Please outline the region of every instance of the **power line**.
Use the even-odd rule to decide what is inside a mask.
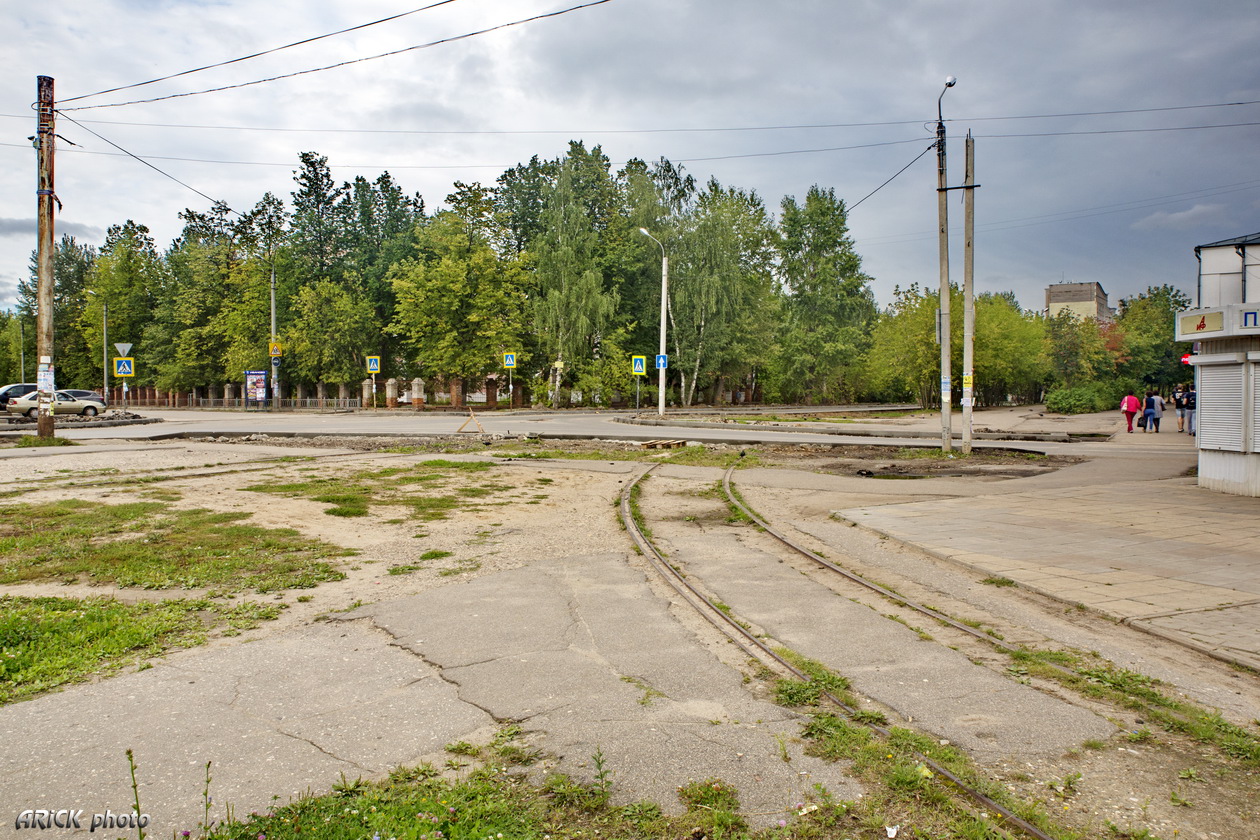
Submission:
[[[746,158],[779,156],[852,150],[921,142],[921,137],[912,139],[826,148],[787,150],[709,157],[679,158],[674,162],[685,163]],[[510,168],[519,164],[456,164],[436,165],[432,164],[418,165],[399,164],[393,165],[367,164],[330,164],[330,169],[422,170]],[[279,167],[292,168],[294,162],[272,162],[206,159],[153,155],[146,155],[143,159],[221,165]],[[106,156],[120,156],[113,153],[86,150],[75,153]],[[28,148],[24,145],[0,143],[0,145],[15,148]],[[136,157],[129,152],[124,153],[129,156]]]
[[[1260,104],[1260,100],[1248,100],[1234,102],[1214,103],[1135,109],[1122,109],[1044,114],[983,117],[968,117],[945,119],[944,122],[969,122],[1061,118],[1087,116],[1120,115],[1165,112],[1211,108],[1232,107]]]
[[[930,144],[913,159],[874,190],[846,209],[850,212],[867,199],[872,196],[905,171],[925,154],[929,151],[936,147],[936,142]]]
[[[134,154],[88,128],[65,114],[60,114],[62,117],[128,156],[147,166],[167,178],[206,199],[213,204],[220,203],[227,207],[226,203],[217,200],[155,166],[143,158]]]
[[[1094,135],[1192,131],[1223,128],[1250,127],[1259,126],[1260,122],[1245,122],[1241,123],[1200,125],[1189,126],[1123,129],[1112,129],[1032,133],[975,135],[987,139],[998,139]]]
[[[1127,202],[1061,211],[1054,213],[1008,219],[984,223],[978,226],[981,230],[994,232],[1011,229],[1072,221],[1099,216],[1147,209],[1190,198],[1206,198],[1260,188],[1260,179],[1237,184],[1223,185],[1178,193],[1144,198]],[[937,231],[919,231],[860,239],[862,246],[877,246],[935,239]]]
[[[462,136],[489,135],[550,135],[687,133],[724,133],[876,127],[923,124],[923,120],[901,120],[835,123],[780,124],[753,126],[669,127],[616,129],[436,129],[318,128],[267,126],[160,123],[96,120],[84,120],[92,124],[123,126],[204,130],[224,130],[287,133],[300,133]],[[1199,109],[1238,107],[1260,104],[1260,100],[1161,107],[1156,108],[981,117],[963,117],[944,120],[948,123],[965,123],[987,121],[1009,121],[1169,112]],[[29,115],[0,114],[0,118],[29,119]],[[1048,135],[986,135],[991,137],[1022,136],[1054,136]]]
[[[103,105],[88,105],[65,109],[72,111],[150,103],[242,88],[329,70],[467,39],[508,28],[562,15],[611,2],[613,0],[590,0],[584,3],[556,11],[532,16],[470,32],[371,56],[348,60],[329,65],[236,84],[139,100],[112,103]]]
[[[199,67],[145,81],[60,100],[62,103],[75,101],[124,90],[132,89],[192,74],[249,60],[284,50],[377,25],[448,4],[457,0],[441,0],[420,8],[321,35],[308,38],[241,57]]]

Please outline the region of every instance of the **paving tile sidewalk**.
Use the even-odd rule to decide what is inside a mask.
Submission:
[[[1260,499],[1227,495],[1199,488],[1193,478],[1127,481],[1117,475],[1112,482],[1009,492],[1000,494],[838,510],[843,518],[993,576],[1008,578],[1029,589],[1088,608],[1234,662],[1260,669]]]

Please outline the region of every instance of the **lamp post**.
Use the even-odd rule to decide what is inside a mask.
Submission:
[[[942,102],[945,92],[957,83],[956,77],[948,76],[938,100],[938,121],[936,131],[936,140],[938,163],[938,201],[940,293],[938,315],[940,322],[939,330],[941,369],[940,377],[942,434],[942,451],[949,452],[952,447],[951,411],[952,406],[950,297],[947,198],[946,153],[946,133],[942,113]]]
[[[660,245],[662,256],[661,272],[662,276],[660,325],[659,335],[659,356],[666,356],[666,332],[668,297],[668,259],[663,244],[644,228],[640,228],[640,232]],[[658,416],[665,417],[666,368],[658,365]]]

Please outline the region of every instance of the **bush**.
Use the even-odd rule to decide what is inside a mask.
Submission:
[[[1113,382],[1092,382],[1072,388],[1063,388],[1052,391],[1048,394],[1045,402],[1047,411],[1064,414],[1078,414],[1118,410],[1121,399],[1131,387],[1129,383],[1118,381]]]

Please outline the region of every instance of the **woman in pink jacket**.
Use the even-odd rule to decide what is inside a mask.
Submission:
[[[1133,421],[1135,416],[1141,408],[1141,403],[1131,389],[1122,400],[1120,408],[1126,418],[1127,426],[1127,432],[1133,433]]]

